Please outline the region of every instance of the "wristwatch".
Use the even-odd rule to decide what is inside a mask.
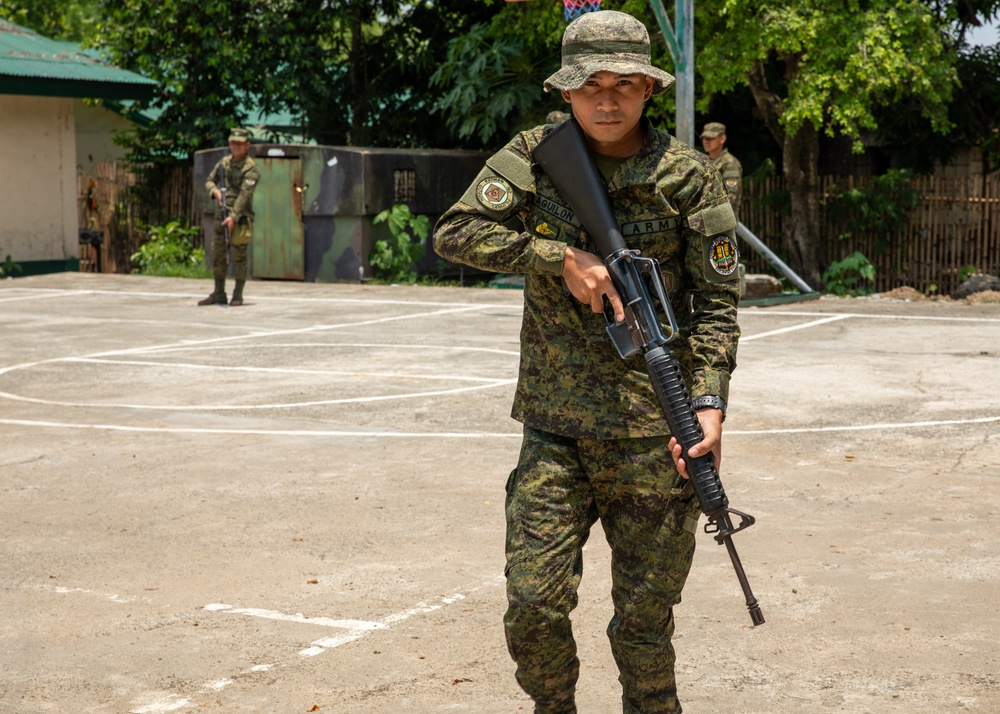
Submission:
[[[721,410],[722,414],[722,420],[724,423],[726,416],[727,405],[725,400],[718,396],[702,396],[692,400],[692,408],[696,411],[709,408]]]

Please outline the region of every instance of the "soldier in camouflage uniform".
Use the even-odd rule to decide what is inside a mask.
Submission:
[[[704,126],[701,136],[703,148],[709,156],[717,170],[722,174],[725,186],[735,213],[738,218],[742,192],[742,165],[724,146],[727,139],[725,125],[718,122],[709,122]]]
[[[214,292],[197,305],[227,304],[225,281],[228,272],[227,248],[231,251],[236,284],[229,305],[238,307],[244,303],[242,293],[248,274],[248,247],[252,240],[254,212],[252,206],[253,193],[260,178],[260,171],[253,159],[249,155],[249,131],[238,128],[231,131],[228,141],[231,155],[223,158],[215,165],[206,182],[205,186],[213,199],[220,204],[214,229],[212,245],[213,271],[215,282]],[[222,197],[220,188],[224,171],[226,195],[226,210],[224,214],[221,207]],[[229,247],[226,242],[225,229],[229,230]]]
[[[619,320],[624,317],[621,300],[592,241],[547,177],[532,167],[531,151],[554,125],[543,125],[519,134],[491,158],[464,196],[439,219],[434,244],[441,257],[489,271],[525,274],[520,368],[512,415],[524,424],[520,458],[506,485],[506,568],[508,609],[503,622],[519,685],[534,699],[536,714],[575,714],[575,688],[579,667],[570,620],[582,574],[582,551],[592,526],[599,520],[612,551],[612,596],[614,612],[607,630],[623,688],[623,712],[630,714],[680,713],[674,676],[673,613],[692,561],[699,508],[692,486],[679,472],[667,423],[640,356],[623,363],[606,332],[602,306],[607,299]],[[645,100],[668,89],[674,78],[650,64],[649,36],[641,22],[623,12],[603,11],[584,14],[568,26],[563,37],[562,68],[544,86],[560,90],[586,135],[628,246],[659,260],[683,337],[671,343],[685,372],[706,438],[689,453],[720,455],[721,427],[738,340],[735,220],[720,177],[706,157],[654,127],[641,115]],[[523,233],[506,227],[515,216],[524,224]]]

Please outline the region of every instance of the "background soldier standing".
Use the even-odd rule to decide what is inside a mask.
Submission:
[[[693,559],[699,507],[692,484],[684,479],[670,450],[670,430],[641,357],[622,362],[606,331],[605,299],[620,322],[625,317],[622,302],[591,239],[546,175],[533,168],[532,151],[553,127],[551,123],[520,133],[490,159],[460,201],[441,217],[435,232],[435,248],[442,257],[489,271],[525,274],[519,374],[512,416],[524,424],[520,457],[505,486],[507,609],[504,630],[519,684],[534,700],[536,714],[574,714],[579,662],[570,620],[582,574],[584,545],[598,519],[612,551],[612,617],[607,631],[620,673],[625,714],[680,713],[674,672],[673,613]],[[600,11],[584,14],[565,28],[561,69],[545,81],[545,89],[559,89],[585,135],[628,247],[659,261],[681,330],[672,350],[684,369],[705,438],[688,453],[720,457],[722,424],[738,340],[736,260],[722,264],[714,258],[721,251],[734,258],[736,221],[719,175],[706,156],[655,128],[642,115],[645,102],[670,87],[674,77],[650,64],[649,33],[639,20],[618,11]],[[521,232],[504,227],[515,216],[526,228]]]
[[[252,239],[254,213],[252,207],[253,194],[260,177],[260,171],[253,159],[248,156],[249,146],[249,131],[237,128],[231,131],[228,141],[231,155],[221,159],[210,173],[205,185],[213,199],[220,204],[213,234],[212,247],[213,270],[215,281],[215,291],[197,305],[226,304],[225,281],[228,271],[227,247],[231,252],[235,278],[235,285],[229,305],[238,306],[243,304],[242,292],[248,275],[248,247]],[[223,176],[226,193],[225,206],[223,210],[221,189]],[[227,229],[229,237],[228,246],[226,239]]]
[[[742,165],[724,146],[727,139],[725,125],[718,122],[710,122],[704,126],[701,136],[703,147],[722,177],[734,211],[738,219],[742,193]]]

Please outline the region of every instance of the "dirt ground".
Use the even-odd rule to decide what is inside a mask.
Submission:
[[[518,453],[519,427],[508,417],[516,372],[521,293],[504,290],[251,282],[243,308],[194,306],[209,290],[208,281],[60,274],[0,282],[0,712],[120,713],[221,712],[377,714],[452,712],[491,714],[530,712],[503,644],[503,485]],[[1000,712],[1000,305],[882,299],[818,300],[739,312],[744,334],[732,390],[722,474],[731,504],[758,519],[735,540],[767,622],[753,629],[726,551],[703,533],[683,602],[676,610],[679,691],[687,714],[739,714]],[[598,528],[588,547],[580,605],[573,618],[582,662],[580,714],[620,712],[620,691],[604,631],[610,615],[608,553]]]

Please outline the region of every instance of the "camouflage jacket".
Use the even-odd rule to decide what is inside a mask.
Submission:
[[[241,162],[234,162],[231,154],[224,157],[215,165],[206,182],[205,187],[210,194],[221,185],[222,171],[225,171],[226,201],[229,216],[233,218],[239,224],[243,218],[252,219],[254,215],[252,204],[254,190],[260,179],[260,171],[252,157],[248,156]]]
[[[724,147],[722,151],[712,162],[723,178],[726,190],[734,210],[738,218],[742,192],[742,164]]]
[[[574,298],[564,287],[560,274],[567,245],[595,253],[593,242],[545,175],[532,168],[530,153],[552,124],[523,132],[489,160],[465,195],[439,219],[434,238],[436,251],[444,258],[489,271],[525,273],[520,367],[512,417],[532,427],[574,438],[626,438],[670,434],[641,355],[623,362],[607,334],[605,318]],[[641,151],[621,165],[606,185],[627,246],[659,261],[682,334],[669,345],[683,367],[693,397],[715,394],[728,400],[729,378],[734,367],[739,331],[735,315],[738,296],[733,214],[720,178],[706,157],[646,123],[647,136]],[[506,227],[515,216],[524,224],[521,232]]]

